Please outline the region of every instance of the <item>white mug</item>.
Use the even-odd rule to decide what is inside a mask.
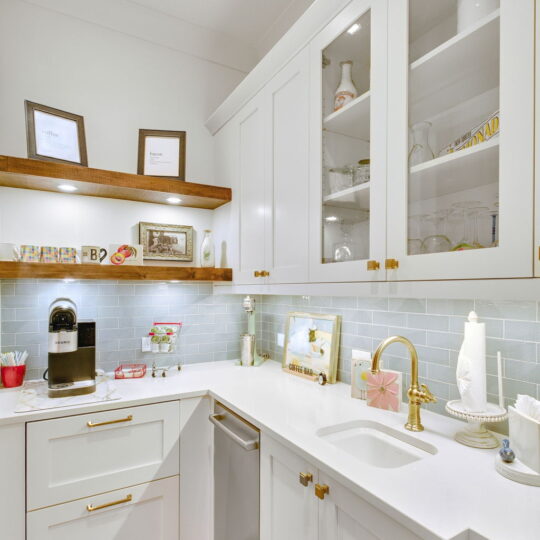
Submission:
[[[107,255],[107,250],[98,246],[82,246],[81,250],[82,260],[82,264],[100,264],[104,260]]]
[[[10,243],[0,243],[0,261],[18,261],[20,257],[19,251],[18,247],[14,244]]]
[[[457,5],[457,33],[462,32],[479,20],[485,17],[500,7],[500,0],[458,0]]]

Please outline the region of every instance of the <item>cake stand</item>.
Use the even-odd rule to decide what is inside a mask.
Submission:
[[[446,403],[446,411],[453,416],[468,421],[466,429],[455,434],[455,440],[460,443],[474,448],[491,449],[500,446],[498,439],[486,429],[484,423],[496,423],[504,421],[508,415],[507,410],[492,403],[487,403],[487,410],[482,412],[471,412],[466,409],[460,400],[453,400]]]

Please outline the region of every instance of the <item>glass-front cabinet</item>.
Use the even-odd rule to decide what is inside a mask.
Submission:
[[[311,43],[310,55],[311,103],[310,177],[312,182],[310,192],[310,281],[352,281],[381,280],[385,279],[384,262],[386,235],[386,192],[387,6],[386,0],[354,0]]]
[[[396,0],[388,3],[388,101],[387,250],[386,263],[388,279],[406,280],[488,278],[532,276],[533,237],[534,0]]]

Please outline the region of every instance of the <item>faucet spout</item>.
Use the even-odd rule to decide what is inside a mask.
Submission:
[[[408,339],[401,336],[392,336],[382,341],[377,348],[373,356],[372,365],[372,373],[377,374],[380,370],[380,359],[384,350],[390,345],[394,343],[400,343],[406,346],[409,352],[411,363],[411,377],[410,386],[407,393],[409,401],[409,410],[408,419],[405,428],[411,431],[423,431],[424,428],[421,422],[420,409],[422,403],[435,402],[436,398],[431,393],[426,385],[419,385],[418,380],[418,357],[417,352],[414,346]]]

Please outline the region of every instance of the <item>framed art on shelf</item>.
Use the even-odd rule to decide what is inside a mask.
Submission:
[[[179,261],[185,262],[193,260],[193,227],[189,226],[140,222],[139,225],[139,242],[143,247],[143,258],[146,260],[156,260]]]
[[[84,125],[84,120],[82,116],[25,100],[26,122],[28,157],[33,159],[86,166],[88,165]]]
[[[341,321],[340,315],[315,314],[296,312],[288,313],[285,337],[284,354],[282,366],[285,371],[314,380],[318,379],[320,375],[324,373],[324,380],[329,383],[335,383],[336,378],[339,348],[339,340]]]
[[[151,130],[145,129],[139,129],[138,163],[137,172],[140,175],[172,178],[185,181],[186,131]]]

